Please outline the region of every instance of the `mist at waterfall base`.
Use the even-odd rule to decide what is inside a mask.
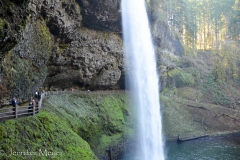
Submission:
[[[121,5],[122,14],[123,34],[124,45],[125,59],[125,64],[130,73],[129,82],[133,97],[131,105],[137,107],[138,117],[137,143],[136,152],[131,159],[144,160],[164,160],[164,145],[162,135],[162,127],[160,109],[159,96],[158,77],[156,67],[156,61],[153,44],[152,43],[151,36],[148,19],[145,6],[145,0],[122,0]]]

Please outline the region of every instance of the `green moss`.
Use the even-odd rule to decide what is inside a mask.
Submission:
[[[186,56],[190,56],[195,57],[197,56],[197,54],[196,50],[193,49],[185,45],[184,46],[184,53]]]
[[[167,74],[168,74],[168,78],[167,85],[169,88],[181,87],[186,86],[193,86],[195,84],[195,80],[194,78],[195,74],[191,71],[189,71],[185,69],[177,68],[179,69],[174,69],[169,71]]]
[[[52,96],[47,99],[45,105],[50,107],[46,109],[53,112],[59,117],[77,133],[85,140],[89,143],[97,155],[103,155],[107,146],[111,144],[116,146],[120,139],[132,136],[133,131],[132,130],[133,121],[129,117],[133,115],[132,111],[127,107],[126,102],[126,95],[122,93],[109,95],[104,95],[82,94],[78,95],[74,94],[70,95],[64,95]],[[129,132],[125,132],[126,129]],[[102,145],[102,140],[104,142]]]
[[[181,105],[179,105],[179,102],[175,101],[176,99],[163,96],[161,96],[161,100],[163,109],[162,108],[163,126],[164,134],[168,137],[174,136],[175,138],[178,134],[186,136],[200,135],[205,134],[205,130],[202,126],[202,125],[192,120],[192,114],[187,111],[188,110],[183,109]]]
[[[37,20],[35,26],[36,24],[36,30],[38,37],[37,36],[37,41],[40,41],[39,46],[36,46],[42,50],[42,47],[46,47],[44,48],[48,50],[47,55],[42,54],[44,55],[42,56],[49,56],[51,48],[54,42],[53,43],[53,39],[54,39],[49,30],[47,26],[46,25],[45,21],[43,21]]]
[[[172,77],[176,76],[179,72],[179,70],[177,69],[173,69],[172,71],[171,69],[168,73],[168,76],[172,78]]]
[[[33,117],[24,118],[17,120],[11,120],[6,122],[1,125],[6,128],[7,136],[0,139],[0,143],[4,151],[9,154],[11,149],[14,151],[22,152],[27,151],[35,152],[38,154],[33,158],[40,159],[53,159],[51,158],[60,159],[97,159],[91,150],[87,142],[80,137],[68,126],[64,123],[57,117],[52,114],[45,111],[43,111],[37,115]],[[50,155],[46,156],[45,151],[51,152],[60,153],[54,156]],[[18,155],[14,155],[16,156],[11,156],[11,158],[26,158],[29,156]],[[39,153],[41,148],[41,150],[44,154]]]
[[[231,98],[229,96],[229,91],[227,91],[231,88],[232,91],[231,92],[235,91],[234,90],[231,86],[223,81],[216,81],[216,78],[212,75],[207,75],[203,77],[203,80],[201,84],[201,90],[203,94],[205,99],[207,99],[212,103],[217,104],[224,105],[229,107]],[[234,96],[233,94],[232,96]]]
[[[171,95],[175,95],[177,93],[177,89],[175,87],[174,89],[165,87],[161,93],[164,95],[168,95],[166,94]]]
[[[67,49],[69,46],[69,44],[67,44],[61,43],[63,44],[59,44],[59,48],[63,49]]]
[[[34,88],[35,82],[36,84],[37,79],[36,80],[34,79],[42,76],[45,74],[46,70],[42,69],[41,72],[36,73],[35,70],[36,69],[32,67],[30,62],[28,60],[19,58],[19,57],[11,55],[14,53],[10,52],[9,53],[9,54],[5,56],[5,60],[2,65],[3,65],[3,68],[4,78],[9,81],[7,81],[9,87],[7,88],[13,92],[11,93],[18,93],[18,90],[26,91],[27,88]]]
[[[20,58],[14,50],[9,51],[5,56],[2,66],[4,79],[6,80],[5,86],[9,86],[7,87],[11,95],[16,95],[17,94],[26,96],[27,95],[30,97],[32,93],[36,90],[37,85],[39,85],[39,80],[46,76],[47,72],[47,68],[45,64],[48,59],[50,55],[53,42],[53,38],[50,33],[44,21],[38,20],[33,25],[29,30],[34,30],[35,34],[31,36],[28,42],[31,42],[25,45],[35,51],[30,53],[32,55],[28,55],[26,52],[24,58]],[[21,90],[21,93],[17,93]]]
[[[5,26],[5,21],[0,18],[0,30],[1,36],[3,34],[4,24]]]
[[[4,138],[6,135],[6,130],[4,126],[2,125],[0,125],[0,139]]]
[[[194,85],[195,82],[193,77],[192,74],[186,73],[186,72],[182,70],[182,71],[177,74],[176,76],[176,80],[178,84],[178,86],[190,86]]]
[[[176,95],[180,97],[181,98],[190,100],[194,101],[198,100],[196,101],[200,102],[203,96],[202,92],[201,91],[191,87],[180,87],[182,88],[178,88],[176,92]]]
[[[117,145],[122,138],[122,135],[120,134],[116,134],[111,136],[106,135],[102,135],[100,139],[99,140],[99,144],[96,148],[97,153],[101,155],[104,155],[105,154],[105,150],[112,146]]]
[[[57,155],[56,157],[48,157],[40,155],[34,157],[34,159],[82,159],[91,160],[96,158],[92,151],[93,150],[95,154],[101,156],[105,155],[105,150],[109,147],[114,147],[124,138],[133,137],[133,123],[130,117],[134,114],[132,112],[126,105],[126,95],[123,93],[107,95],[78,94],[49,96],[44,103],[44,108],[39,114],[25,118],[21,118],[16,120],[9,120],[0,124],[0,150],[5,150],[3,151],[10,154],[11,150],[21,151],[25,151],[28,149],[30,151],[39,153],[39,149],[44,150],[46,149],[52,152],[61,152],[61,155]],[[13,159],[25,159],[29,157],[21,155],[10,157]],[[2,158],[7,158],[4,154]]]
[[[122,111],[122,107],[121,109],[122,102],[117,99],[113,97],[106,97],[102,100],[104,101],[100,106],[100,111],[104,114],[108,116],[106,117],[102,117],[105,122],[109,122],[107,124],[103,124],[111,131],[114,132],[118,132],[122,131],[124,122],[123,112]]]

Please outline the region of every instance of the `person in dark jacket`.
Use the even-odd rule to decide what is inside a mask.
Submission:
[[[16,109],[17,101],[15,97],[12,99],[13,112],[13,115],[15,113]]]
[[[35,92],[35,97],[37,100],[38,96],[38,92]]]
[[[41,92],[38,92],[38,98],[37,96],[38,100],[38,102],[41,98]]]

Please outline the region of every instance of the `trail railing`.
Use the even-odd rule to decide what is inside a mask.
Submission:
[[[16,107],[14,107],[4,108],[0,109],[0,121],[3,120],[5,120],[17,118],[24,117],[37,114],[38,113],[39,113],[42,107],[42,103],[45,98],[51,95],[71,94],[102,94],[104,95],[116,93],[122,93],[126,92],[123,90],[119,90],[99,91],[82,91],[76,90],[68,91],[70,90],[65,90],[63,91],[51,91],[43,92],[41,95],[40,99],[32,106],[20,106],[16,105]]]

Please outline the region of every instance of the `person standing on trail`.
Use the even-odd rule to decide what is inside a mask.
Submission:
[[[38,101],[41,99],[41,92],[36,92],[39,94],[37,95]]]
[[[15,97],[13,97],[12,101],[13,111],[13,115],[15,113],[16,109],[17,101]]]
[[[32,105],[35,106],[36,106],[36,103],[34,99],[32,101]]]
[[[38,92],[35,92],[35,97],[37,100],[38,96]]]

